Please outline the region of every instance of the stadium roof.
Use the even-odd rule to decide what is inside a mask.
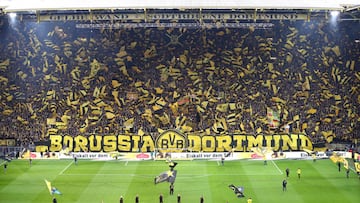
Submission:
[[[43,11],[56,10],[85,10],[108,9],[282,9],[286,10],[297,9],[322,10],[337,10],[342,11],[359,9],[360,5],[359,0],[250,0],[252,1],[244,0],[0,0],[0,9],[5,12]]]

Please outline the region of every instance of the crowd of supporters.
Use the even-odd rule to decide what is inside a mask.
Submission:
[[[135,133],[143,132],[155,135],[163,130],[176,129],[185,132],[212,133],[234,133],[267,134],[283,132],[306,133],[313,142],[331,142],[335,139],[350,141],[359,137],[360,43],[356,37],[360,36],[360,28],[356,21],[339,22],[335,25],[326,20],[302,21],[274,21],[271,28],[257,28],[250,25],[245,28],[207,28],[167,27],[107,29],[81,29],[76,26],[81,22],[35,22],[19,21],[12,23],[2,15],[0,26],[0,114],[0,138],[15,138],[22,144],[46,140],[50,134],[77,135]]]

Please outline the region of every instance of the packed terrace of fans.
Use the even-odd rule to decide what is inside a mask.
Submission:
[[[229,133],[266,134],[289,132],[307,134],[313,142],[330,142],[336,139],[349,141],[359,136],[360,45],[357,38],[360,34],[359,22],[342,22],[336,25],[324,21],[275,21],[272,28],[261,29],[250,26],[246,28],[172,28],[82,29],[76,27],[77,22],[21,22],[12,23],[2,16],[0,34],[0,89],[0,126],[1,138],[17,138],[21,144],[26,145],[35,141],[47,140],[50,134],[71,135],[142,133],[156,135],[165,129],[177,129],[185,133],[192,132],[216,134]]]

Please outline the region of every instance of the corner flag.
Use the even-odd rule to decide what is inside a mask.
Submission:
[[[51,182],[47,181],[49,180],[44,179],[45,182],[50,194],[52,195],[57,194],[61,195],[62,193],[56,188],[51,186]]]

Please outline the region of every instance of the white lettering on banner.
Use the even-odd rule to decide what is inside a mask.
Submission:
[[[76,158],[81,159],[98,159],[111,158],[110,154],[106,153],[84,153],[80,152],[78,153],[71,153],[70,156],[71,157],[67,156],[67,158],[69,158],[76,157]]]
[[[179,159],[183,158],[190,159],[219,159],[226,156],[227,153],[171,153],[172,158],[175,159]]]
[[[302,153],[300,154],[302,158],[310,156],[306,153]]]
[[[159,12],[151,13],[121,13],[99,14],[48,14],[39,16],[39,21],[104,21],[109,21],[144,20],[148,21],[161,20],[207,20],[256,20],[254,19],[263,20],[305,20],[308,18],[307,14],[279,13],[261,13],[257,14],[238,12],[230,12],[218,13],[214,12],[190,13],[163,13]]]
[[[252,27],[255,29],[269,29],[275,26],[273,23],[232,23],[220,22],[212,23],[206,22],[198,23],[200,22],[191,23],[187,22],[183,23],[180,22],[176,23],[163,23],[159,22],[153,23],[122,23],[124,22],[119,23],[115,22],[111,23],[102,23],[98,22],[96,23],[82,23],[76,24],[76,28],[83,29],[113,29],[136,28],[153,28],[164,27],[179,28],[183,27],[190,28],[196,28],[205,27],[209,29],[212,28],[247,28]]]
[[[117,159],[122,160],[131,160],[133,161],[148,160],[152,159],[151,153],[121,153],[121,157],[112,156],[115,152],[108,153],[84,152],[78,152],[74,153],[66,154],[59,152],[54,152],[52,157],[49,159],[73,159],[75,155],[79,159],[107,160],[113,160]],[[175,160],[179,159],[184,160],[220,160],[223,156],[227,160],[255,159],[263,160],[263,157],[252,157],[253,152],[234,152],[230,154],[222,152],[206,153],[208,152],[184,152],[182,153],[171,153],[171,159]],[[283,156],[275,157],[269,157],[270,160],[283,159],[313,159],[313,157],[302,151],[297,152],[283,152]],[[330,157],[327,154],[323,152],[318,152],[316,157],[319,159],[326,159]],[[32,152],[32,154],[34,159],[47,159],[38,152]],[[349,154],[351,155],[351,153],[342,151],[335,152],[341,154],[348,158]],[[355,157],[360,158],[359,154],[355,152]],[[23,157],[19,159],[28,159],[28,157]],[[140,156],[138,155],[149,155],[147,156]],[[159,159],[164,161],[165,159]]]
[[[204,160],[211,160],[209,159],[219,160],[224,157],[226,161],[227,160],[231,160],[252,159],[259,159],[263,160],[263,157],[254,158],[250,155],[254,154],[251,152],[242,152],[244,153],[236,152],[233,153],[229,156],[227,156],[227,153],[222,153],[218,152],[212,153],[191,153],[185,152],[187,153],[171,153],[171,156],[173,160],[179,159],[183,159]],[[312,159],[312,157],[307,155],[307,153],[303,152],[283,152],[284,156],[278,157],[276,158],[274,157],[268,158],[272,160],[281,159]],[[319,156],[316,157],[322,159],[329,158],[325,153],[319,152]]]

